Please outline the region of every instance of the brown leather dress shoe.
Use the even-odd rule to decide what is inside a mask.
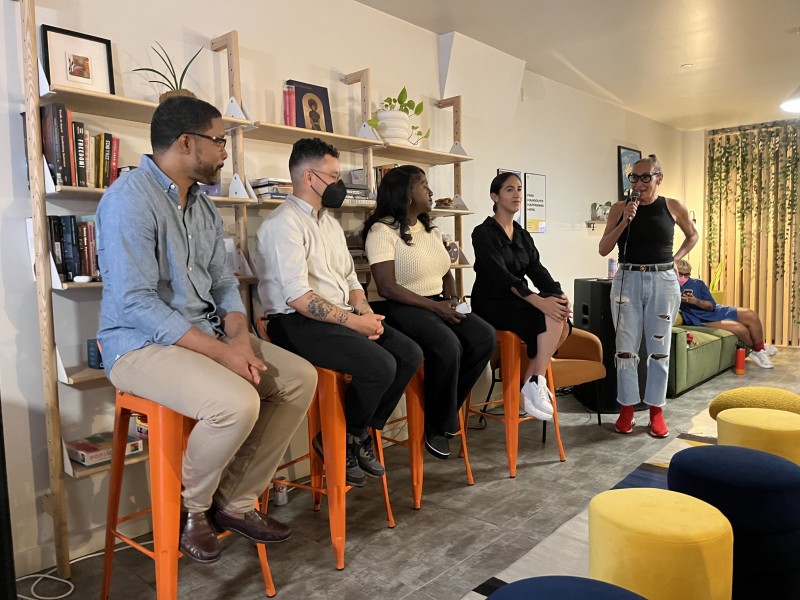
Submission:
[[[217,528],[230,530],[257,543],[268,543],[284,541],[289,537],[291,532],[290,528],[269,516],[254,509],[244,513],[244,517],[240,519],[231,516],[220,509],[212,511],[211,518]]]
[[[182,513],[182,528],[179,545],[180,550],[188,557],[198,562],[206,564],[216,562],[220,557],[220,547],[212,525],[207,516],[207,511],[190,513]]]

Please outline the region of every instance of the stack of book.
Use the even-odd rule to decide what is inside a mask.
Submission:
[[[290,180],[271,177],[253,179],[249,182],[258,199],[283,199],[293,192],[293,188]]]
[[[71,111],[62,103],[54,103],[41,107],[43,153],[55,185],[98,188],[105,188],[112,184],[118,176],[120,140],[109,133],[91,134],[82,122],[73,120]]]
[[[97,258],[96,241],[96,227],[93,215],[89,216],[64,215],[64,216],[47,216],[51,255],[60,282],[73,282],[76,276],[88,276],[95,280],[100,278]],[[27,230],[31,264],[34,260],[33,231],[32,218],[27,218]]]
[[[370,192],[365,184],[352,184],[346,184],[347,194],[345,197],[344,205],[349,206],[375,206],[375,199],[370,197]]]
[[[86,466],[91,466],[100,463],[109,461],[111,456],[113,433],[109,431],[88,436],[88,437],[65,442],[67,453],[70,459]],[[144,448],[143,440],[128,435],[128,440],[126,446],[126,456],[142,452]]]

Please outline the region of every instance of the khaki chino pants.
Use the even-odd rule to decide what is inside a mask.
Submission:
[[[213,502],[221,508],[234,512],[248,512],[272,478],[294,433],[303,420],[316,388],[317,376],[314,367],[304,359],[251,335],[253,352],[269,366],[257,387],[207,356],[178,346],[150,345],[126,354],[117,360],[110,373],[110,380],[118,389],[149,399],[198,421],[189,438],[182,469],[183,501],[185,511],[196,512],[207,510]]]

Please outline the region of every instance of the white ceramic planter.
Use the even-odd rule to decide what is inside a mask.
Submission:
[[[410,137],[411,131],[408,115],[401,111],[378,110],[377,114],[378,122],[378,133],[385,142],[394,144],[405,145],[411,145],[408,139]]]

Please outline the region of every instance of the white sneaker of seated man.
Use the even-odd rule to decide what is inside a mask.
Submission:
[[[778,350],[775,346],[771,345],[765,345],[764,350],[765,350],[768,357],[774,357],[778,352]]]
[[[541,420],[548,421],[553,421],[553,409],[550,391],[547,386],[545,377],[533,375],[523,386],[521,390],[523,397],[524,406],[526,413]]]
[[[764,350],[758,351],[753,351],[749,354],[749,358],[754,362],[760,367],[766,369],[770,369],[774,367],[773,363],[769,360],[768,353],[766,346]]]

